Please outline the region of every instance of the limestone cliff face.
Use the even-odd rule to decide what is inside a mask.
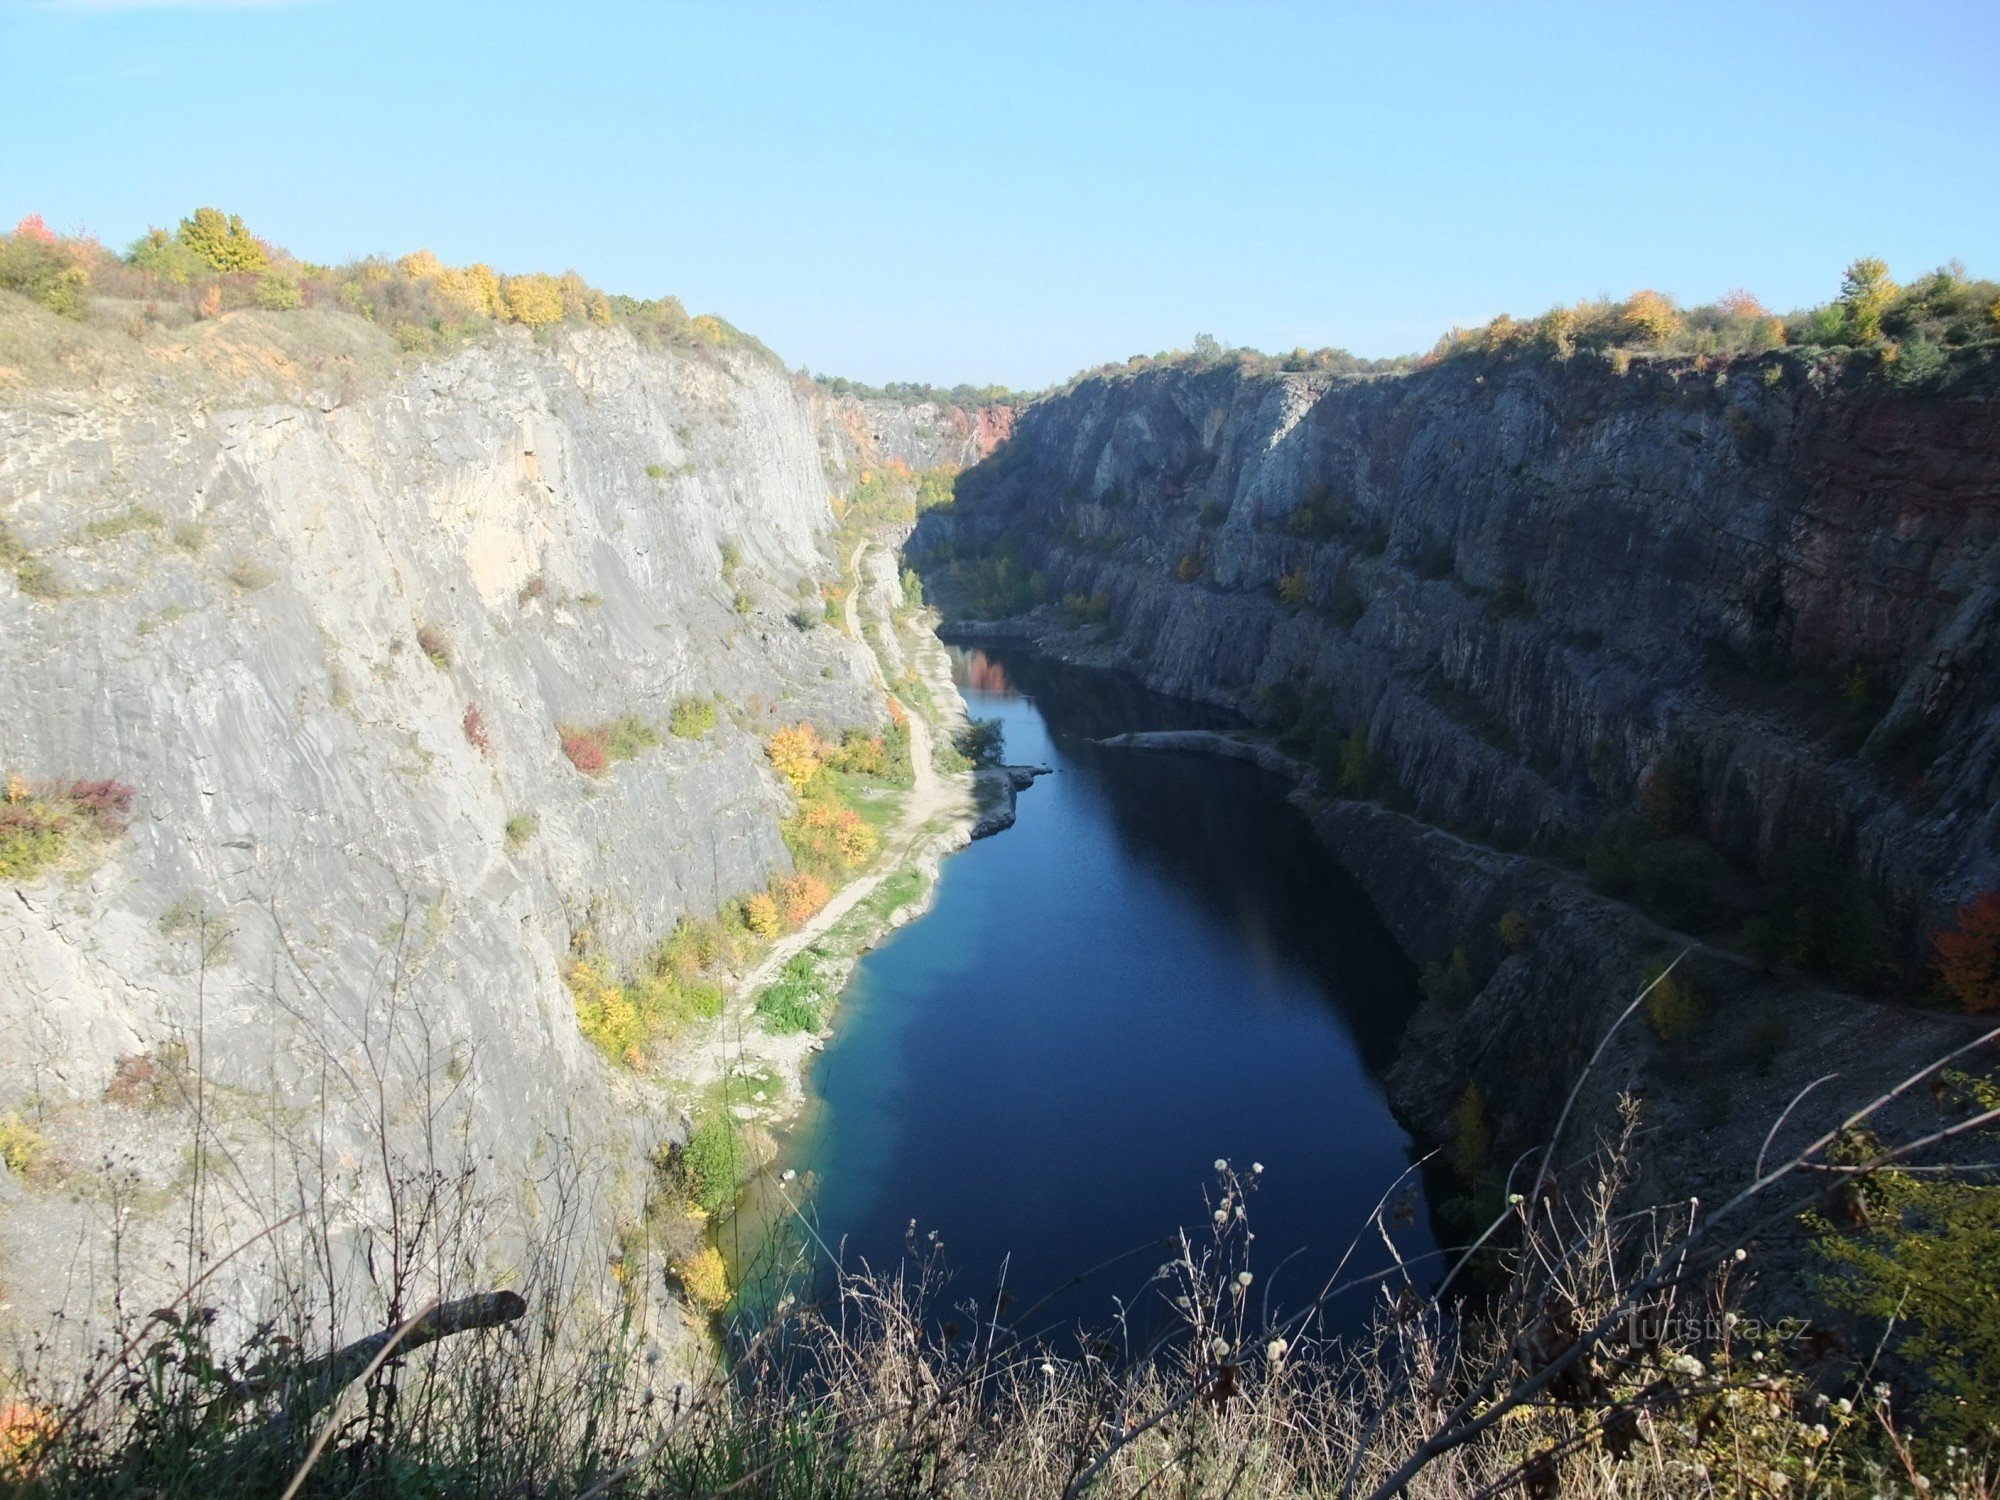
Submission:
[[[961,471],[991,454],[1010,434],[1015,416],[1014,407],[1001,405],[966,408],[935,401],[902,402],[887,399],[829,395],[813,391],[829,469],[840,478],[855,476],[872,465],[898,461],[915,471],[946,467]]]
[[[1028,410],[1011,445],[961,487],[972,499],[919,529],[918,553],[959,538],[1012,538],[1055,596],[1104,594],[1118,652],[1157,686],[1262,714],[1286,684],[1321,687],[1341,722],[1364,726],[1422,815],[1510,843],[1557,839],[1594,827],[1672,753],[1698,767],[1711,837],[1750,860],[1814,839],[1852,852],[1891,889],[1931,915],[2000,877],[2000,412],[1987,378],[1942,394],[1902,395],[1869,374],[1777,355],[1724,368],[1641,362],[1622,376],[1598,361],[1451,364],[1402,378],[1345,380],[1170,370],[1084,384]],[[1874,703],[1843,722],[1843,686]]]
[[[960,481],[957,507],[925,517],[911,548],[946,604],[980,589],[978,557],[1002,556],[1050,602],[998,626],[1069,656],[1127,665],[1153,686],[1275,720],[1317,693],[1341,728],[1359,729],[1391,775],[1393,807],[1309,797],[1308,811],[1419,964],[1468,949],[1480,993],[1459,1013],[1426,1007],[1392,1082],[1403,1110],[1441,1136],[1469,1077],[1526,1141],[1551,1123],[1569,1083],[1649,965],[1687,942],[1523,849],[1562,851],[1624,809],[1669,759],[1697,774],[1705,834],[1751,869],[1803,848],[1828,848],[1878,882],[1915,969],[1923,931],[1969,892],[2000,884],[2000,415],[1990,372],[1971,371],[1941,393],[1902,394],[1872,373],[1783,354],[1722,366],[1640,361],[1622,373],[1599,361],[1447,364],[1404,377],[1357,379],[1172,369],[1084,382],[1025,411],[1008,445]],[[1660,1144],[1682,1186],[1740,1165],[1705,1125],[1700,1076],[1736,1078],[1739,1101],[1781,1108],[1785,1089],[1835,1067],[1858,1090],[1956,1032],[1947,1019],[1873,1006],[1696,946],[1711,1017],[1695,1066],[1656,1055],[1643,1025],[1606,1062],[1593,1103],[1601,1121],[1617,1088],[1665,1089]],[[1528,949],[1510,954],[1493,926],[1510,909],[1527,916]]]
[[[145,365],[98,367],[71,388],[0,392],[0,521],[45,572],[33,593],[0,572],[0,765],[28,779],[117,778],[137,790],[131,830],[95,865],[0,888],[0,1115],[30,1107],[76,1172],[117,1156],[154,1189],[180,1181],[185,1164],[160,1120],[98,1105],[122,1057],[189,1054],[237,1119],[302,1117],[330,1098],[311,1160],[351,1195],[357,1237],[384,1187],[359,1166],[383,1118],[405,1123],[441,1108],[441,1132],[503,1190],[545,1173],[553,1141],[629,1189],[638,1151],[671,1129],[684,1102],[616,1073],[581,1038],[560,971],[578,933],[624,959],[790,863],[776,825],[789,805],[760,744],[778,722],[876,723],[884,712],[861,646],[830,628],[801,630],[788,618],[800,580],[829,576],[830,491],[813,404],[782,370],[744,355],[643,350],[619,330],[507,334],[414,368],[379,350],[327,366],[259,342],[310,333],[312,313],[282,325],[254,314],[222,320],[257,357],[254,379],[187,386]],[[8,1206],[0,1269],[24,1306],[52,1302],[72,1268],[36,1259],[22,1236],[90,1239],[62,1208],[0,1175]],[[565,760],[556,729],[629,714],[662,728],[663,743],[593,779]],[[678,697],[720,696],[723,722],[696,741],[663,734]]]

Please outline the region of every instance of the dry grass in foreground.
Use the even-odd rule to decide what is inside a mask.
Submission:
[[[1250,1231],[1257,1175],[1219,1162],[1206,1225],[1163,1249],[1132,1315],[1090,1338],[1035,1335],[1036,1307],[1016,1311],[997,1298],[946,1322],[932,1270],[838,1278],[832,1292],[730,1330],[731,1356],[698,1382],[669,1382],[641,1335],[632,1297],[580,1293],[568,1241],[535,1246],[514,1289],[399,1307],[377,1336],[329,1351],[311,1333],[329,1324],[302,1277],[242,1348],[216,1349],[203,1289],[220,1262],[170,1305],[129,1319],[81,1376],[53,1379],[24,1366],[0,1426],[0,1492],[25,1496],[1037,1496],[1692,1496],[1994,1493],[1994,1446],[1934,1442],[1908,1428],[1910,1407],[1870,1357],[1808,1377],[1785,1338],[1737,1316],[1756,1237],[1952,1138],[1990,1126],[2000,1110],[1980,1108],[1922,1138],[1842,1156],[1868,1119],[1998,1031],[1909,1080],[1718,1205],[1633,1203],[1628,1171],[1641,1112],[1628,1103],[1621,1133],[1562,1168],[1561,1135],[1517,1166],[1503,1213],[1446,1272],[1403,1265],[1327,1287],[1303,1309],[1268,1305]],[[1319,1315],[1335,1297],[1370,1299],[1369,1332],[1350,1344],[1324,1338]],[[412,1263],[452,1263],[449,1246],[408,1246]],[[1362,1232],[1384,1238],[1393,1184]],[[1491,1288],[1476,1303],[1461,1299],[1466,1275]]]

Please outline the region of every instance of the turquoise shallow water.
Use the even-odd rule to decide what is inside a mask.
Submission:
[[[859,965],[811,1083],[820,1101],[784,1154],[819,1236],[849,1263],[889,1269],[909,1253],[942,1253],[957,1299],[984,1297],[1002,1276],[1015,1299],[1031,1302],[1109,1257],[1205,1221],[1215,1159],[1265,1165],[1251,1208],[1257,1255],[1277,1304],[1299,1306],[1321,1285],[1411,1153],[1375,1077],[1415,999],[1412,976],[1363,900],[1318,845],[1273,778],[1242,762],[1104,750],[1086,741],[1118,730],[1214,724],[1212,713],[1142,694],[1118,679],[991,651],[954,653],[972,713],[1004,721],[1007,759],[1055,768],[1021,796],[1017,826],[948,860],[932,912],[891,937]],[[1057,1296],[1044,1321],[1102,1323],[1161,1259],[1151,1251]],[[767,1180],[724,1232],[750,1270],[799,1231]],[[1421,1211],[1395,1231],[1406,1257],[1433,1248]],[[1365,1303],[1347,1298],[1330,1315],[1333,1332],[1356,1325]],[[1381,1266],[1386,1253],[1371,1234],[1355,1264]]]

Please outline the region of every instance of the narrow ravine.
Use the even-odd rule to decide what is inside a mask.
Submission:
[[[1367,1216],[1412,1160],[1375,1077],[1414,1001],[1410,974],[1367,907],[1285,800],[1283,782],[1247,765],[1194,756],[1134,756],[1096,747],[1094,738],[1134,728],[1213,724],[1214,715],[1140,692],[1119,680],[991,651],[954,652],[957,682],[973,715],[1002,719],[1009,759],[1056,769],[1022,797],[1016,827],[957,855],[944,866],[933,909],[860,961],[843,999],[831,1044],[810,1072],[814,1107],[749,1198],[730,1235],[739,1277],[767,1290],[796,1271],[785,1256],[818,1238],[853,1266],[936,1260],[957,1272],[952,1296],[976,1297],[1001,1284],[1028,1304],[1122,1251],[1142,1254],[1057,1298],[1040,1316],[1102,1324],[1159,1259],[1146,1245],[1208,1222],[1215,1161],[1263,1165],[1250,1208],[1279,1305],[1309,1301],[1360,1238],[1349,1272],[1379,1267],[1388,1254]],[[1401,1254],[1420,1259],[1433,1247],[1415,1188],[1388,1218]],[[1336,1304],[1328,1326],[1355,1327],[1367,1294]]]

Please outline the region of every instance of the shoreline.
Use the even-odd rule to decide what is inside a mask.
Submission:
[[[758,1183],[770,1175],[818,1102],[810,1089],[810,1065],[835,1034],[846,989],[859,962],[893,933],[933,908],[944,861],[970,843],[990,813],[981,794],[981,770],[938,771],[933,736],[956,736],[970,721],[936,628],[938,612],[926,608],[902,631],[888,602],[883,572],[862,567],[872,549],[880,556],[884,543],[863,541],[849,558],[856,585],[846,600],[847,632],[867,650],[877,685],[909,714],[913,778],[879,863],[839,889],[825,908],[799,930],[775,942],[754,967],[732,984],[722,1012],[702,1039],[663,1075],[690,1130],[697,1111],[712,1100],[744,1134],[753,1169],[740,1182],[728,1212],[715,1216],[709,1234],[738,1220]],[[812,952],[829,1004],[818,1029],[776,1034],[763,1028],[754,1007],[792,957]],[[894,641],[919,682],[918,693],[898,693],[889,686],[873,630],[899,632]],[[912,873],[922,882],[909,896],[884,904],[877,899],[886,886]],[[876,607],[866,618],[857,607],[865,600]]]

